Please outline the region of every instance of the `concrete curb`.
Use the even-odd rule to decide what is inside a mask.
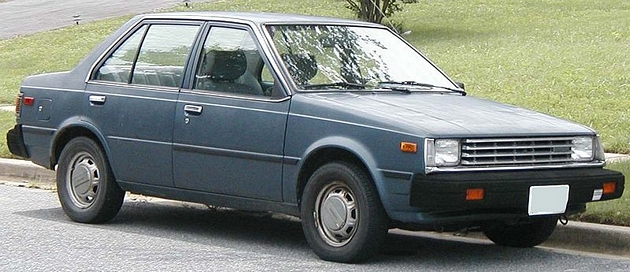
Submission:
[[[579,222],[571,221],[566,225],[558,225],[556,229],[548,241],[541,245],[545,247],[561,248],[579,251],[584,251],[593,253],[608,254],[626,257],[630,257],[630,227],[625,227]]]
[[[6,105],[2,104],[1,106],[0,104],[0,110],[3,111],[11,112],[15,112],[15,105]]]
[[[9,177],[14,179],[17,178],[25,179],[25,181],[43,182],[54,183],[55,181],[56,175],[55,171],[50,170],[40,166],[36,165],[29,161],[20,160],[14,159],[8,159],[0,158],[0,177]]]
[[[540,246],[547,247],[565,249],[585,252],[614,255],[624,257],[630,257],[630,227],[625,227],[579,222],[572,221],[567,225],[563,225],[559,224],[555,231],[548,241]],[[34,187],[46,189],[55,189],[55,172],[36,165],[28,161],[13,159],[0,159],[0,184],[10,185],[24,187]],[[455,236],[445,233],[439,234],[410,232],[395,230],[394,233],[404,233],[410,235],[417,235],[431,237],[440,237],[445,238]],[[162,202],[175,203],[188,207],[196,204],[181,202],[176,202],[151,197],[144,200],[150,202],[154,202],[162,204]],[[478,232],[471,232],[463,238],[489,241],[482,233]],[[626,155],[619,155],[614,157],[615,161],[630,160],[630,156]]]
[[[547,241],[538,247],[544,248],[574,251],[591,254],[604,254],[610,256],[616,256],[624,258],[630,258],[630,227],[614,226],[573,221],[569,221],[567,225],[563,225],[559,223],[554,232]],[[441,233],[435,232],[416,232],[397,229],[392,229],[390,233],[401,235],[413,236],[436,239],[440,239],[456,241],[489,244],[493,243],[480,231],[464,233],[458,232],[445,232]]]
[[[558,224],[554,232],[547,241],[540,245],[542,247],[557,248],[591,253],[615,255],[625,257],[630,257],[630,227],[616,226],[581,222],[573,221],[569,221],[567,225]],[[482,232],[473,232],[463,235],[469,238],[489,241]]]

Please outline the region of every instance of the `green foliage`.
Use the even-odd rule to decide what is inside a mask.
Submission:
[[[381,24],[386,17],[390,17],[395,13],[403,10],[401,3],[406,4],[415,3],[419,0],[403,0],[399,2],[396,0],[346,0],[346,8],[350,9],[356,15],[359,20]]]

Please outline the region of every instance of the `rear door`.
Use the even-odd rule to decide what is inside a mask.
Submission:
[[[172,177],[172,142],[173,122],[178,94],[190,52],[199,31],[201,22],[190,22],[148,21],[139,25],[123,39],[95,69],[87,85],[83,106],[87,108],[85,118],[102,132],[106,139],[106,146],[112,168],[117,179],[122,181],[167,186],[173,186]]]
[[[213,25],[207,30],[203,48],[198,52],[194,79],[190,90],[182,90],[177,105],[174,126],[173,162],[174,180],[176,187],[218,194],[276,201],[282,201],[282,175],[283,147],[286,123],[290,100],[278,91],[272,92],[273,83],[262,84],[261,73],[266,62],[252,32],[245,26],[224,24]]]

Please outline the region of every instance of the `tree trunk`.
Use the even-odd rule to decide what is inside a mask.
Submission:
[[[358,6],[355,0],[347,0],[347,1],[351,8],[357,12],[359,19],[364,21],[378,23],[380,24],[384,18],[384,13],[390,8],[390,4],[396,0],[359,0]]]

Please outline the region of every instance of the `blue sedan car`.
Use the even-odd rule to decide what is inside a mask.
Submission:
[[[248,210],[268,211],[300,216],[307,242],[321,259],[343,262],[362,262],[377,253],[390,228],[421,230],[481,230],[498,245],[529,248],[545,241],[552,233],[559,219],[585,210],[585,203],[619,198],[624,190],[624,175],[604,168],[604,151],[596,132],[585,126],[529,110],[466,95],[463,85],[452,80],[416,49],[384,26],[356,21],[283,14],[203,12],[140,15],[130,20],[70,71],[26,77],[20,89],[17,104],[17,125],[6,134],[11,152],[57,172],[58,195],[65,214],[76,222],[99,223],[112,219],[122,207],[125,191],[141,194]]]

